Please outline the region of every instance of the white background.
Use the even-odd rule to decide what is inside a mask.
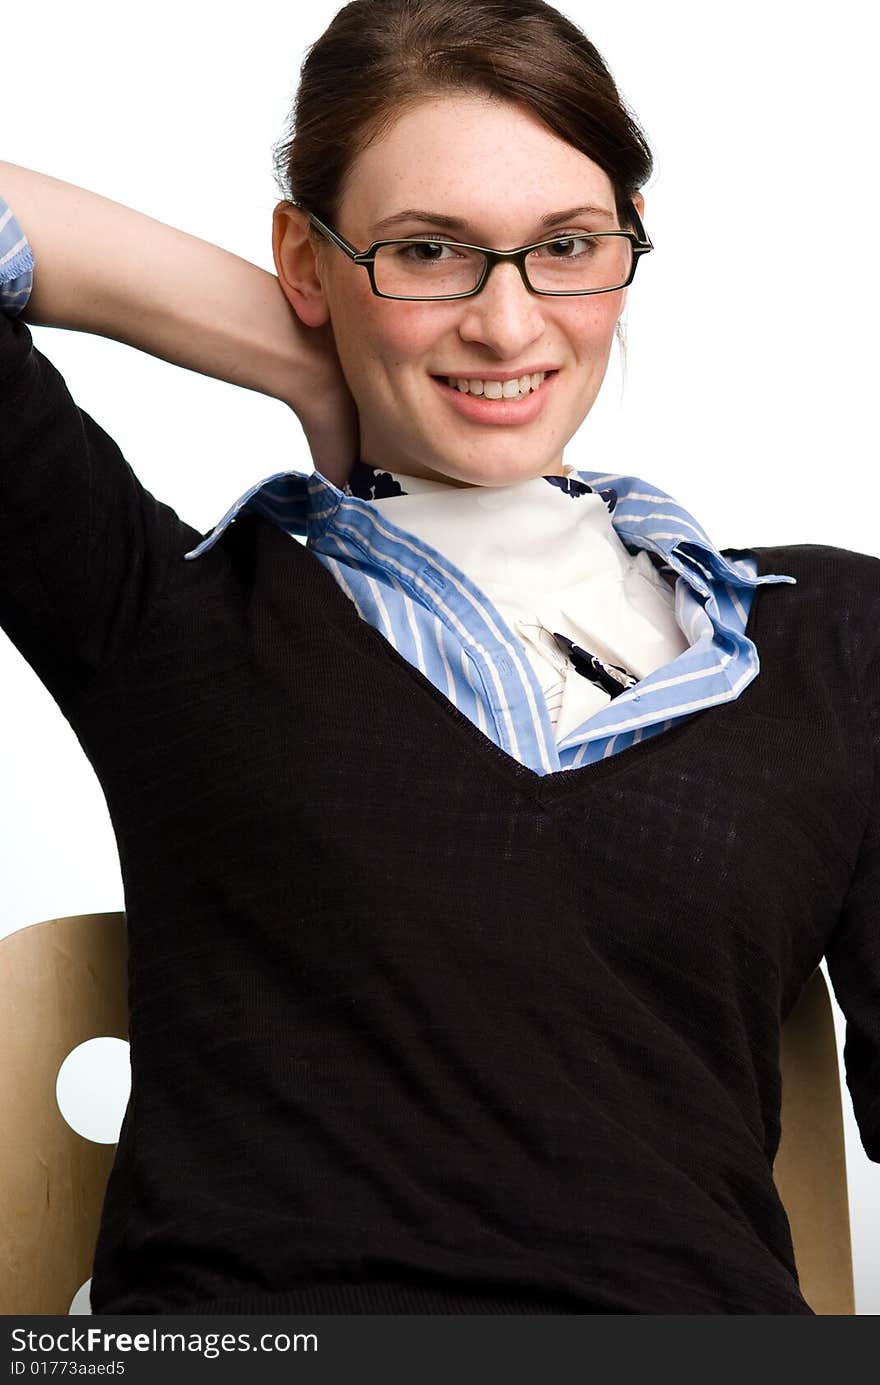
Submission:
[[[616,352],[601,396],[566,456],[584,468],[633,471],[669,491],[699,519],[719,547],[807,542],[831,544],[880,556],[880,485],[875,427],[878,305],[876,152],[878,128],[871,8],[861,0],[825,4],[751,0],[723,7],[690,0],[573,0],[564,8],[597,44],[646,130],[657,164],[646,192],[645,222],[657,249],[641,265],[627,306],[628,372],[623,384]],[[281,134],[304,51],[335,13],[336,4],[251,0],[244,8],[188,3],[133,6],[78,0],[78,4],[45,3],[5,41],[0,103],[0,158],[82,185],[225,247],[271,271],[272,143]],[[115,439],[146,486],[204,532],[251,483],[278,469],[311,465],[295,416],[277,401],[193,374],[103,338],[34,327],[34,340],[61,371],[74,397]],[[49,917],[124,907],[115,842],[100,787],[71,730],[31,670],[0,633],[0,876],[0,934]],[[880,1313],[880,1170],[865,1158],[844,1088],[858,1313]]]

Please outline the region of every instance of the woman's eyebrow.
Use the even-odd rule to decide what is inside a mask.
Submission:
[[[373,224],[373,232],[379,232],[391,229],[399,223],[413,221],[422,222],[460,233],[468,230],[468,223],[464,220],[439,213],[420,209],[405,209]],[[594,205],[584,205],[548,214],[536,224],[536,230],[544,230],[581,216],[603,217],[609,220],[616,220],[616,214],[606,208]]]

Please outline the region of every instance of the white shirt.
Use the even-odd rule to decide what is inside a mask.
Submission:
[[[623,667],[637,679],[672,661],[690,647],[676,616],[675,594],[644,549],[633,556],[616,533],[606,501],[597,493],[572,496],[541,476],[503,487],[466,487],[390,472],[406,493],[370,501],[395,524],[410,531],[444,555],[484,591],[523,646],[543,690],[558,741],[610,701],[610,695],[577,672],[552,635],[556,630],[605,662]],[[563,463],[566,474],[576,469]]]

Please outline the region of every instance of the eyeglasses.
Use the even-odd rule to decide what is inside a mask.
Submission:
[[[639,257],[654,248],[631,201],[628,208],[636,231],[616,230],[556,237],[506,251],[449,240],[441,236],[375,241],[362,253],[315,215],[309,214],[309,221],[354,262],[366,268],[374,295],[385,298],[414,301],[448,300],[478,295],[496,265],[506,260],[515,263],[528,290],[539,295],[560,296],[606,293],[626,287],[632,282]]]

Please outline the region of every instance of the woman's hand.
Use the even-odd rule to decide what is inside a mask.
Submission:
[[[348,479],[354,459],[359,455],[359,425],[357,408],[342,371],[330,322],[320,327],[308,327],[299,321],[294,310],[288,303],[279,284],[278,294],[293,321],[291,325],[296,341],[296,350],[290,353],[290,368],[285,378],[283,392],[278,394],[297,415],[304,430],[316,468],[333,483],[342,487]]]
[[[330,327],[313,329],[300,322],[284,295],[277,277],[232,253],[83,188],[13,164],[0,162],[0,190],[27,237],[35,257],[33,290],[21,317],[26,323],[80,330],[111,338],[178,365],[283,400],[300,417],[317,468],[339,485],[345,482],[358,449],[357,412],[340,367]]]

